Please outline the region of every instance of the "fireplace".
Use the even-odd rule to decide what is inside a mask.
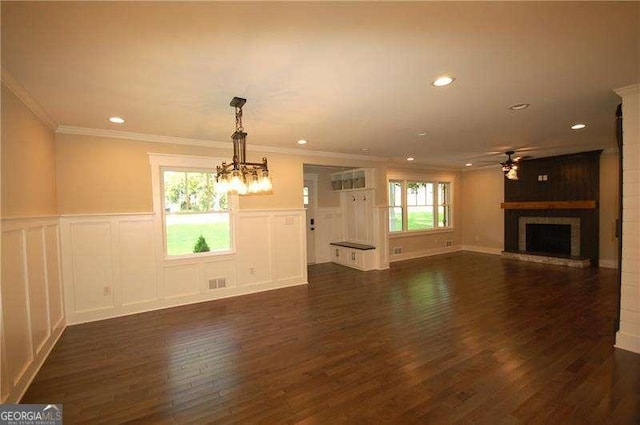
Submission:
[[[504,202],[500,205],[504,210],[504,255],[509,258],[580,267],[599,264],[599,241],[600,151],[591,151],[565,155],[524,160],[518,170],[519,180],[504,179]],[[563,236],[537,236],[537,226],[527,226],[527,224],[540,224],[570,226],[569,251],[567,255],[566,227],[554,228]],[[564,242],[558,242],[555,238],[560,238]]]
[[[566,224],[540,224],[530,223],[526,225],[526,251],[545,254],[571,255],[571,226]]]
[[[521,252],[562,256],[572,256],[577,257],[581,256],[580,237],[580,218],[576,217],[529,217],[525,216],[518,219],[518,247]]]

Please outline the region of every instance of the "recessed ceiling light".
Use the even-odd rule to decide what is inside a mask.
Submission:
[[[529,107],[531,105],[527,103],[517,103],[515,104],[509,105],[508,108],[510,110],[517,111],[525,109]]]
[[[465,166],[468,167],[472,166],[473,164],[469,162],[470,163],[466,163]]]
[[[406,160],[409,161],[414,161],[415,158],[413,157],[407,157]]]
[[[122,124],[126,121],[123,118],[115,116],[111,117],[109,119],[110,122],[118,124]]]
[[[426,136],[427,132],[426,131],[422,131],[422,132],[417,133],[417,136],[421,137]]]
[[[369,150],[369,148],[368,147],[365,147],[361,148],[361,151],[364,152],[368,152]]]
[[[572,124],[571,129],[576,130],[582,129],[586,127],[586,124],[581,123],[577,123],[573,125]]]
[[[432,82],[432,85],[438,87],[446,86],[450,84],[455,81],[455,78],[448,76],[441,76]]]
[[[297,141],[297,144],[302,145],[307,144],[307,141],[303,139],[301,139]]]

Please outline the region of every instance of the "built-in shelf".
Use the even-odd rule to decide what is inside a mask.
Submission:
[[[552,210],[563,209],[597,209],[597,201],[593,200],[581,200],[579,201],[543,201],[521,202],[507,202],[501,203],[501,209],[539,210],[548,209]]]
[[[370,189],[374,188],[374,169],[355,169],[331,174],[331,189],[335,191],[345,191],[366,189]]]

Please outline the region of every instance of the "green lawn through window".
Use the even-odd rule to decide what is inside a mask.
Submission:
[[[167,236],[167,255],[177,255],[192,254],[194,246],[201,234],[204,238],[211,251],[222,251],[230,249],[230,242],[229,225],[227,221],[222,222],[192,223],[181,223],[169,224],[166,226]]]
[[[413,207],[409,207],[408,216],[408,225],[407,229],[412,230],[429,229],[434,227],[433,212],[427,211],[413,211],[409,210]]]
[[[433,212],[408,211],[408,230],[413,230],[428,229],[433,228]],[[391,231],[402,231],[402,217],[398,215],[394,217],[390,217],[390,223],[389,227]]]

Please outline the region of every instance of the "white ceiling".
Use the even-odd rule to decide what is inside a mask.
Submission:
[[[485,3],[333,3],[41,2],[2,2],[2,64],[59,125],[118,130],[226,142],[234,128],[233,109],[228,105],[233,95],[248,98],[243,117],[249,144],[357,154],[366,146],[369,155],[401,161],[414,155],[416,163],[457,167],[488,152],[517,147],[538,156],[614,147],[614,111],[619,99],[611,89],[640,82],[640,2],[564,3],[545,2]],[[429,83],[443,73],[457,78],[452,86],[437,89]],[[518,113],[506,109],[508,104],[527,102],[531,107]],[[106,121],[113,114],[126,117],[123,127]],[[573,131],[568,128],[577,121],[589,124],[585,130]],[[295,144],[300,137],[310,142],[302,148]]]

